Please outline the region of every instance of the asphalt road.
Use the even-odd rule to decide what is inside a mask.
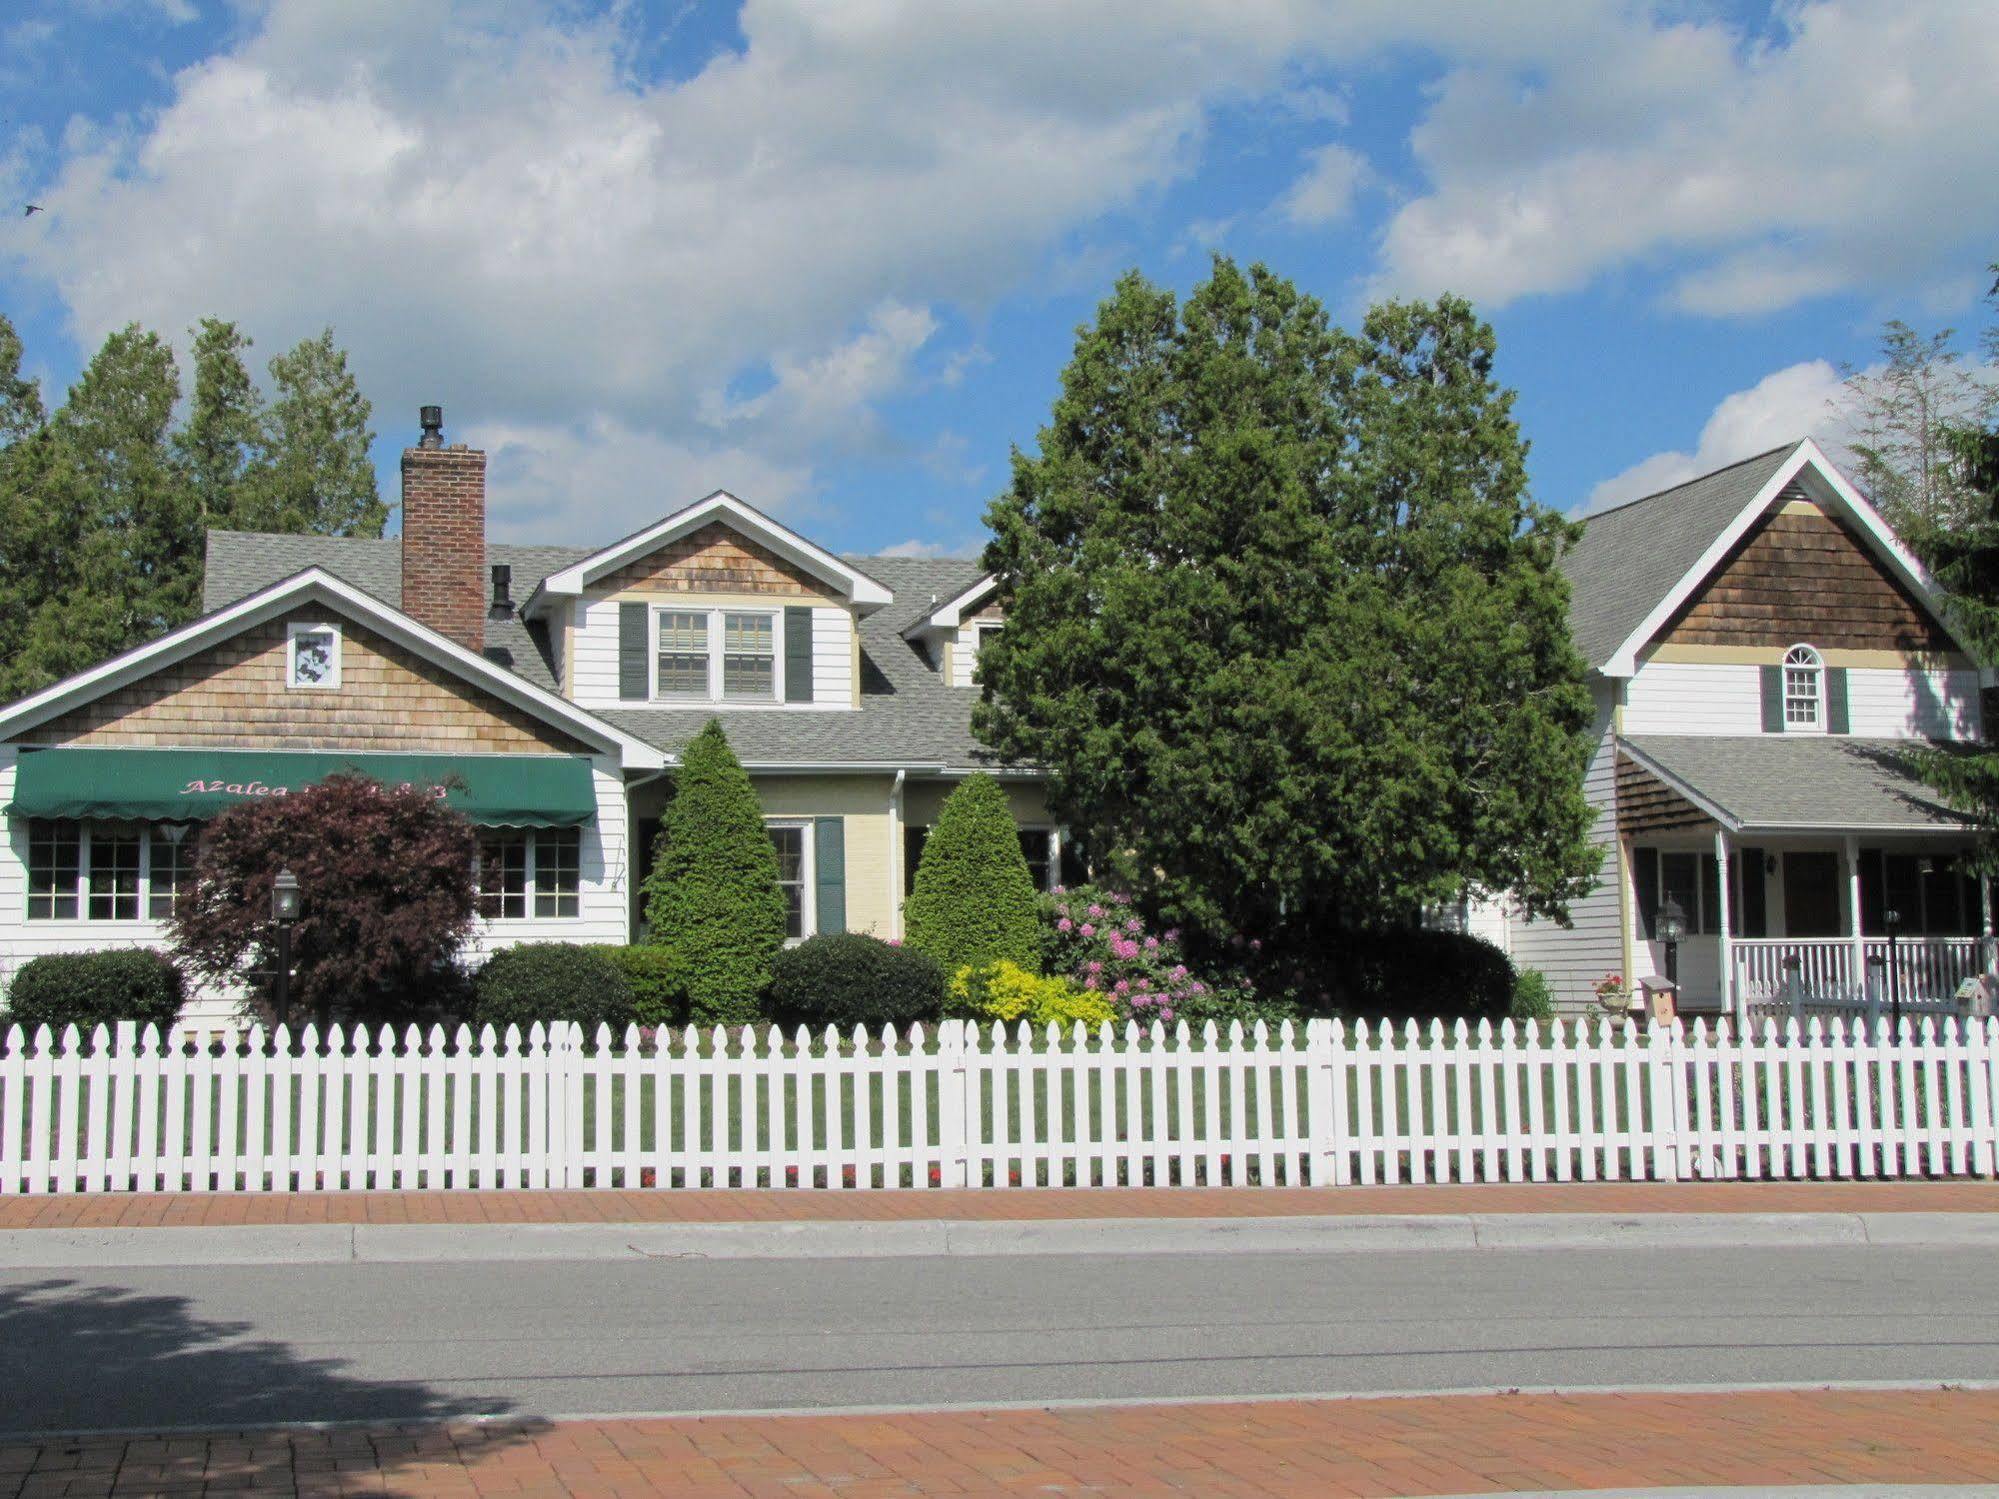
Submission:
[[[285,1265],[8,1272],[0,1276],[0,1432],[511,1414],[522,1416],[1500,1387],[1999,1379],[1999,1311],[1993,1310],[1989,1251],[1858,1246],[1056,1257]]]

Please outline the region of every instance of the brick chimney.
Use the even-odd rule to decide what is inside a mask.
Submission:
[[[407,614],[477,653],[483,651],[486,611],[485,574],[485,453],[456,444],[447,447],[443,442],[441,407],[421,407],[422,436],[417,447],[405,449],[402,456],[402,607]]]

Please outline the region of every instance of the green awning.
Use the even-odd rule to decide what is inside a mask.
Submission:
[[[595,817],[596,805],[590,765],[583,757],[557,755],[448,755],[123,748],[51,748],[21,752],[9,813],[27,817],[203,820],[247,799],[284,795],[346,770],[394,787],[407,784],[435,788],[447,804],[480,825],[547,827],[582,825]]]

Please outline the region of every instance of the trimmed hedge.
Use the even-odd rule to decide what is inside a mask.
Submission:
[[[874,1028],[932,1020],[942,1012],[945,988],[944,974],[935,961],[923,953],[863,934],[839,933],[816,936],[778,954],[770,988],[771,1009],[788,1023],[849,1027],[859,1024]]]
[[[675,793],[663,816],[656,861],[646,880],[647,914],[654,942],[667,954],[669,983],[686,1004],[688,1017],[698,1025],[750,1023],[758,1017],[760,999],[786,935],[786,903],[778,884],[778,863],[754,787],[727,742],[718,720],[712,720],[688,742],[675,781]]]
[[[94,1026],[128,1020],[165,1028],[176,1019],[186,997],[183,974],[164,953],[148,947],[41,956],[21,966],[8,991],[8,1009],[0,1023],[17,1024],[30,1031],[45,1023],[56,1033],[73,1023],[86,1038]]]
[[[633,1014],[639,1024],[646,1026],[675,1025],[685,1022],[686,1001],[675,983],[672,958],[662,947],[647,945],[603,948],[604,953],[622,972],[631,990]]]
[[[1326,956],[1328,987],[1339,1009],[1355,1019],[1427,1020],[1488,1019],[1496,1024],[1511,1012],[1516,975],[1507,954],[1483,939],[1460,933],[1414,928],[1345,934]]]
[[[524,1036],[535,1022],[571,1021],[581,1024],[589,1038],[601,1022],[620,1035],[633,1018],[632,989],[624,973],[603,947],[561,943],[534,943],[509,947],[494,954],[479,970],[474,980],[474,1024],[489,1025],[502,1034],[508,1024],[518,1025]]]
[[[1019,844],[1018,831],[1004,791],[992,776],[980,772],[969,777],[944,800],[937,823],[926,839],[906,908],[907,944],[933,957],[947,975],[966,967],[981,969],[1003,960],[1037,972],[1043,957],[1037,893]]]

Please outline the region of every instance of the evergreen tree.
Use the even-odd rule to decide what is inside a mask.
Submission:
[[[983,773],[970,776],[946,798],[925,843],[905,910],[907,944],[935,960],[948,980],[968,965],[976,969],[1005,959],[1033,972],[1041,968],[1041,936],[1036,892],[1019,841],[1018,830],[1004,791],[993,777]]]
[[[1581,782],[1590,746],[1585,667],[1567,635],[1567,589],[1555,566],[1576,529],[1529,500],[1511,394],[1494,382],[1492,334],[1460,299],[1375,308],[1357,337],[1332,329],[1320,304],[1277,275],[1222,259],[1186,302],[1129,274],[1081,333],[1037,454],[1015,453],[1011,489],[992,504],[986,565],[998,574],[1010,626],[983,650],[975,732],[1005,758],[1049,767],[1051,807],[1101,871],[1210,940],[1253,938],[1298,953],[1340,932],[1407,923],[1427,904],[1506,889],[1535,914],[1557,916],[1590,885],[1596,863]]]
[[[702,1024],[741,1024],[754,1020],[776,956],[786,939],[786,901],[779,887],[777,859],[754,788],[727,741],[719,721],[711,720],[687,745],[662,822],[654,865],[644,886],[651,942],[667,954],[670,983],[686,1000],[690,1017]]]
[[[240,512],[248,529],[341,536],[379,537],[390,511],[380,498],[370,451],[374,435],[368,426],[373,406],[361,393],[329,328],[269,362],[274,395],[263,416],[260,452],[243,479]]]
[[[184,426],[174,439],[175,453],[190,482],[205,528],[234,528],[244,475],[261,442],[262,402],[243,360],[251,341],[233,323],[206,317],[191,331],[195,374],[191,405]]]
[[[24,349],[18,334],[10,320],[0,313],[0,436],[11,440],[20,438],[39,429],[45,420],[38,382],[20,374]]]

